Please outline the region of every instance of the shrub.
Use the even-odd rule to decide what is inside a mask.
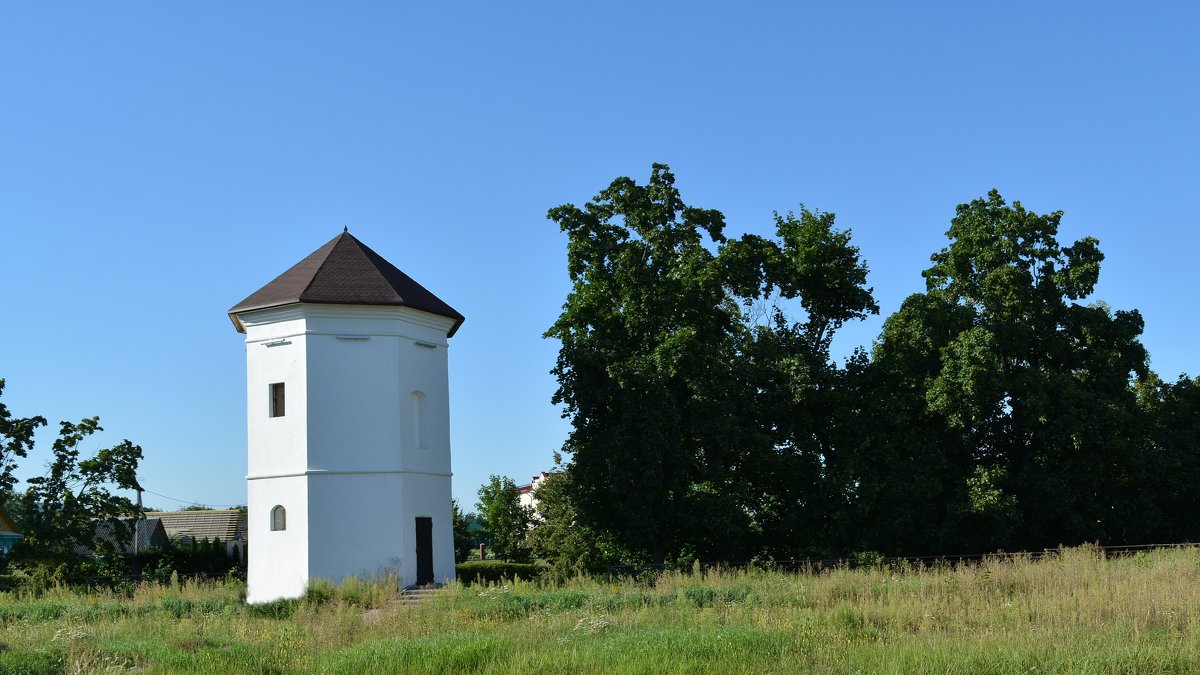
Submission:
[[[65,658],[60,651],[25,651],[17,652],[5,650],[0,650],[0,672],[7,673],[46,673],[63,672],[65,668]]]
[[[305,590],[304,598],[305,602],[315,607],[319,607],[334,598],[336,594],[336,587],[330,580],[317,578],[319,579],[310,579]]]
[[[15,590],[22,585],[22,578],[14,574],[0,574],[0,592],[10,592]]]
[[[293,599],[281,599],[274,601],[256,604],[252,604],[247,606],[248,613],[252,616],[262,618],[282,620],[290,619],[294,614],[300,601]]]
[[[456,565],[457,578],[466,585],[474,583],[491,583],[509,579],[533,580],[540,575],[545,567],[532,563],[518,563],[499,561],[469,561]]]

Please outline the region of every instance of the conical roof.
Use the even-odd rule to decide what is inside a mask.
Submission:
[[[402,306],[424,311],[455,320],[447,336],[453,336],[464,320],[462,315],[346,231],[336,237],[229,310],[229,315],[239,333],[245,331],[237,317],[239,313],[298,303]]]

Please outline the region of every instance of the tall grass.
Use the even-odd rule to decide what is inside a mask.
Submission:
[[[1006,559],[939,569],[840,569],[814,575],[749,571],[662,574],[651,583],[576,579],[551,587],[520,581],[469,587],[451,585],[415,606],[404,604],[396,584],[353,581],[339,585],[315,584],[306,599],[252,607],[243,604],[244,588],[233,582],[138,586],[131,597],[106,593],[80,594],[58,588],[39,595],[0,594],[0,672],[84,672],[142,670],[153,672],[735,672],[908,672],[953,673],[1104,672],[1197,672],[1200,662],[1200,550],[1173,550],[1109,559],[1093,548],[1078,548],[1039,560]]]

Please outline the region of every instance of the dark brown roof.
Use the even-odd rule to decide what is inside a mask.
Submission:
[[[110,520],[96,520],[95,525],[95,536],[97,540],[102,540],[112,546],[116,553],[123,556],[130,556],[133,550],[135,527],[138,531],[137,541],[139,553],[153,547],[165,547],[169,545],[170,539],[161,521],[156,516],[139,519],[125,517],[116,519],[116,523]],[[75,553],[83,555],[92,555],[98,552],[77,543],[73,548]]]
[[[218,538],[226,542],[245,538],[246,528],[246,514],[236,509],[166,512],[147,512],[146,517],[160,518],[167,535],[172,539],[178,539],[186,536],[197,540]]]
[[[452,337],[464,320],[462,315],[350,234],[343,232],[288,270],[229,310],[229,316],[240,333],[245,331],[237,318],[238,313],[303,302],[333,304],[403,306],[449,318],[456,321],[447,335]]]

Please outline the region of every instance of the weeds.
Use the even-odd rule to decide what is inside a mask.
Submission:
[[[520,579],[465,587],[453,583],[415,606],[404,603],[397,581],[348,580],[340,584],[313,582],[304,598],[245,606],[243,585],[233,581],[142,584],[125,593],[81,593],[49,585],[34,593],[0,592],[0,673],[85,672],[140,670],[151,672],[631,672],[664,671],[719,672],[1195,672],[1200,660],[1200,550],[1158,551],[1110,560],[1094,548],[1066,549],[1041,560],[1010,558],[936,568],[878,566],[794,575],[753,569],[661,574],[652,584],[571,579],[548,588]]]

